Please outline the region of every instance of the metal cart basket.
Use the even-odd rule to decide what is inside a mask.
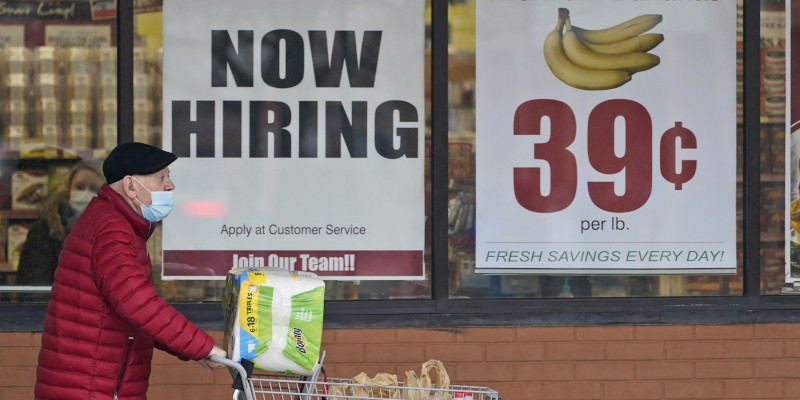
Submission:
[[[349,379],[339,378],[327,378],[322,371],[322,363],[325,354],[324,350],[310,376],[253,373],[249,378],[241,364],[214,355],[211,360],[228,366],[235,381],[240,378],[244,390],[234,390],[233,400],[380,400],[387,399],[410,400],[501,400],[497,391],[486,387],[453,385],[446,389],[407,387],[400,382],[397,386],[381,386],[358,384]]]

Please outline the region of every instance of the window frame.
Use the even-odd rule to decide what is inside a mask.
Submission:
[[[744,62],[743,171],[743,249],[744,287],[742,296],[623,298],[495,299],[449,299],[449,277],[447,239],[448,172],[447,168],[448,120],[448,0],[431,0],[432,40],[431,59],[432,155],[431,168],[432,274],[432,299],[388,300],[325,301],[325,326],[329,328],[394,327],[520,326],[662,324],[800,323],[800,297],[761,295],[760,256],[760,143],[759,88],[760,2],[743,1]],[[117,29],[118,57],[118,100],[119,142],[133,141],[133,41],[134,19],[132,2],[118,2]],[[0,304],[0,331],[41,331],[46,310],[46,304]],[[204,329],[224,329],[218,302],[173,303],[174,307]]]

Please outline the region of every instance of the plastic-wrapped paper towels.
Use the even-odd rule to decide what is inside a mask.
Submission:
[[[324,299],[324,281],[312,273],[274,268],[233,268],[227,275],[226,294],[223,304],[226,325],[225,338],[229,358],[237,362],[244,358],[254,362],[255,368],[270,371],[309,375],[319,357],[323,321]]]

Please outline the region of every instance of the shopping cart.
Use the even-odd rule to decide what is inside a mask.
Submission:
[[[217,356],[212,356],[211,360],[226,365],[229,369],[235,382],[240,381],[242,389],[234,390],[233,400],[381,400],[386,399],[419,400],[501,400],[497,391],[486,387],[453,385],[446,389],[438,388],[406,387],[399,381],[397,386],[382,386],[359,384],[349,379],[327,377],[322,368],[325,352],[323,351],[317,364],[312,370],[312,374],[308,376],[260,373],[247,374],[246,369],[239,363]]]

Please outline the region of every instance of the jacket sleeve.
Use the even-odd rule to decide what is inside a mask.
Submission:
[[[154,347],[159,350],[166,352],[169,354],[178,358],[182,361],[187,361],[190,359],[188,358],[177,354],[170,350],[162,344],[160,342],[156,341],[155,343],[154,341]]]
[[[186,359],[199,360],[206,357],[210,352],[214,344],[214,340],[176,310],[160,297],[146,275],[149,271],[148,265],[142,265],[137,260],[137,250],[133,243],[140,243],[144,240],[122,229],[110,229],[97,237],[92,256],[94,280],[116,314],[140,330],[148,334],[167,351]]]

